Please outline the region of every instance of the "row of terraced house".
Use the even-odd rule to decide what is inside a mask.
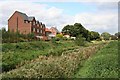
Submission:
[[[36,20],[35,17],[30,17],[28,16],[24,13],[17,11],[15,11],[12,16],[8,19],[8,29],[13,32],[17,32],[17,31],[22,34],[25,34],[34,33],[36,37],[42,38],[43,40],[47,40],[49,35],[47,34],[51,34],[54,36],[52,37],[56,36],[57,32],[58,34],[58,30],[54,27],[49,28],[51,29],[46,28],[45,24],[43,24],[43,23]]]

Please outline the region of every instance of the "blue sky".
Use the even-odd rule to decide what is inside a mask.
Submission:
[[[112,34],[116,33],[118,30],[118,14],[117,10],[118,10],[117,4],[119,3],[115,2],[95,2],[95,0],[94,0],[90,2],[63,2],[65,1],[59,2],[51,2],[45,1],[47,2],[41,2],[37,0],[29,0],[31,1],[26,0],[26,2],[20,0],[18,1],[11,1],[8,0],[0,2],[0,18],[1,16],[2,20],[0,20],[0,29],[2,25],[2,27],[6,27],[7,30],[8,26],[7,20],[16,10],[27,14],[29,16],[35,16],[35,18],[41,22],[43,22],[48,28],[53,27],[57,27],[60,32],[64,26],[68,24],[80,23],[87,29],[92,31],[96,31],[100,33],[104,32],[108,32]]]
[[[47,4],[49,8],[50,7],[54,7],[59,8],[64,10],[64,12],[62,13],[70,15],[75,15],[76,13],[87,12],[96,12],[97,11],[97,7],[95,3],[94,1],[94,3],[86,2],[36,2],[34,3],[41,4]]]

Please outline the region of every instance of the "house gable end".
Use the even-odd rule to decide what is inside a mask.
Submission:
[[[24,13],[18,12],[20,11],[15,11],[12,16],[7,20],[9,21],[15,14],[19,14],[22,18],[24,20],[28,20],[28,16]]]

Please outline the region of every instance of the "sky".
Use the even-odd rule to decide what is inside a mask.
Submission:
[[[108,33],[113,34],[117,32],[118,32],[118,0],[85,0],[87,1],[79,0],[48,0],[50,1],[44,0],[7,0],[1,0],[0,3],[0,28],[5,27],[7,30],[8,28],[8,20],[12,14],[16,11],[19,11],[25,13],[29,16],[33,16],[38,20],[46,25],[46,27],[50,28],[51,27],[56,27],[60,32],[64,26],[69,24],[72,25],[75,23],[80,23],[87,29],[91,31],[95,31],[100,33],[100,34],[104,32],[110,32]]]

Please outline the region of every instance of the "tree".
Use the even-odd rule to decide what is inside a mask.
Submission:
[[[100,34],[98,32],[92,31],[89,33],[91,34],[90,38],[91,40],[95,40],[100,38]]]
[[[73,25],[67,25],[62,29],[62,33],[65,34],[69,34],[71,36],[77,37],[79,35],[83,35],[84,39],[85,37],[87,41],[88,36],[88,32],[90,32],[84,28],[80,23],[76,23]]]
[[[111,40],[117,40],[117,36],[113,35],[111,35]]]
[[[66,34],[71,35],[72,29],[73,29],[73,25],[67,25],[62,29],[62,33]]]
[[[109,40],[111,35],[112,34],[107,33],[109,32],[104,32],[101,34],[101,38],[102,36],[104,40]]]
[[[71,36],[78,37],[76,36],[81,35],[88,41],[96,39],[98,39],[100,36],[98,32],[91,31],[91,32],[83,27],[80,23],[76,23],[73,25],[66,25],[62,30],[63,33],[65,34],[69,34]]]
[[[120,40],[120,32],[116,33],[115,32],[115,36],[119,38]]]

